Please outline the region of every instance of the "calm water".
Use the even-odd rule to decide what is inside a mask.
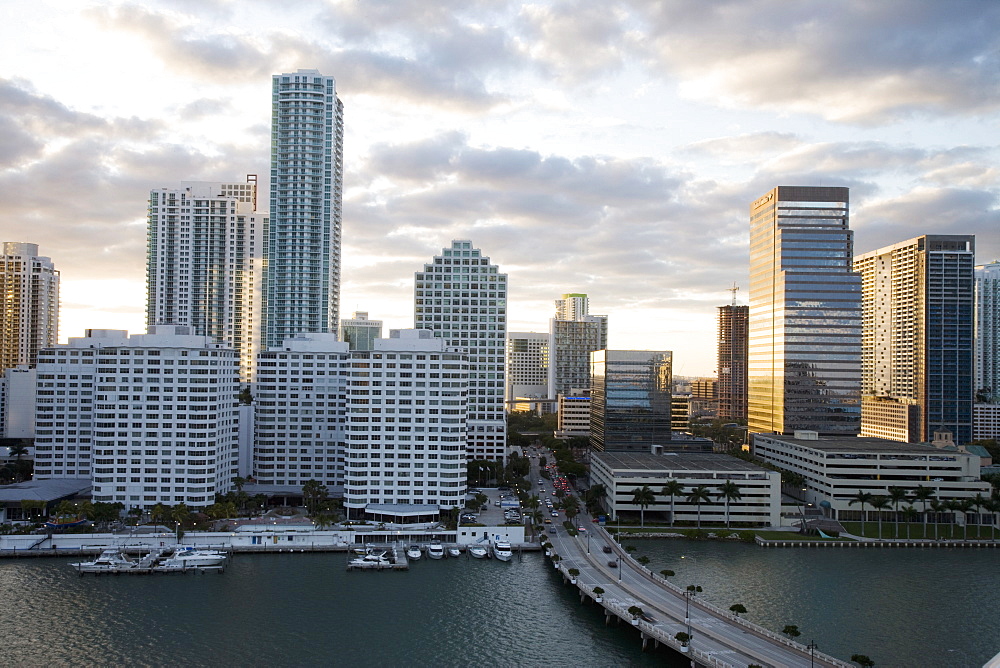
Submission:
[[[237,555],[224,574],[159,576],[79,577],[63,559],[2,560],[0,568],[0,665],[260,666],[365,665],[420,666],[669,666],[667,654],[641,654],[637,634],[626,626],[606,627],[595,605],[583,605],[536,553],[510,564],[466,559],[421,560],[407,572],[346,572],[344,554]],[[775,630],[794,623],[824,651],[843,658],[859,652],[870,655],[879,666],[980,666],[1000,649],[997,561],[1000,550],[898,550],[764,549],[749,545],[676,541],[633,541],[656,569],[673,568],[677,584],[701,584],[705,597],[724,607],[743,602],[751,618]]]

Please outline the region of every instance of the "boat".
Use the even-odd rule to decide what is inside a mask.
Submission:
[[[510,542],[504,541],[497,541],[493,543],[493,556],[500,561],[510,561],[513,555]]]
[[[214,550],[201,549],[191,546],[178,545],[171,550],[153,570],[180,570],[214,568],[218,568],[222,566],[228,557],[225,553]]]
[[[135,569],[139,567],[139,563],[132,559],[119,548],[109,548],[102,551],[100,555],[92,561],[71,563],[70,565],[81,573],[115,573],[127,571]]]
[[[427,549],[427,556],[431,559],[442,559],[445,555],[445,551],[443,546],[439,543],[431,543]]]
[[[456,547],[449,547],[447,551],[449,557],[461,557],[461,552],[460,548]]]
[[[407,548],[406,555],[408,559],[413,560],[419,560],[422,556],[421,548],[417,545],[412,545]]]
[[[373,569],[382,569],[391,568],[393,563],[388,550],[380,550],[368,549],[364,556],[360,556],[350,560],[348,564],[348,568]]]
[[[468,550],[470,555],[474,558],[479,559],[488,558],[488,551],[486,547],[481,545],[474,545],[470,546]]]

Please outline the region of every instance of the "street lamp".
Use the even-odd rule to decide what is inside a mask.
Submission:
[[[618,564],[618,581],[621,582],[622,580],[622,565],[621,567],[622,561],[620,554],[617,558]]]
[[[814,655],[815,651],[818,647],[814,640],[811,640],[809,644],[806,646],[810,652],[810,668],[814,668]]]

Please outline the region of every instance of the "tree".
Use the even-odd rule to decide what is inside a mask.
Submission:
[[[740,488],[737,484],[730,480],[728,480],[720,486],[720,490],[717,496],[718,500],[725,499],[726,524],[727,530],[730,526],[730,501],[739,501],[742,497]]]
[[[967,538],[968,517],[968,513],[972,508],[974,503],[972,499],[961,499],[959,500],[955,500],[951,502],[953,509],[961,513],[963,529],[963,540]]]
[[[599,586],[595,586],[592,591],[596,598],[599,600],[602,598],[603,593],[605,593],[605,590]]]
[[[947,509],[947,502],[934,499],[932,499],[929,504],[930,509],[934,514],[935,541],[939,538],[938,527],[939,527],[940,513]]]
[[[800,636],[801,633],[797,625],[786,625],[781,632],[789,638],[793,639]]]
[[[915,507],[911,505],[907,505],[902,510],[903,516],[906,522],[907,540],[910,540],[910,526],[913,520],[917,517],[918,513]]]
[[[642,616],[644,612],[641,607],[633,605],[628,608],[627,612],[634,618]]]
[[[689,491],[687,498],[688,503],[697,504],[697,527],[700,528],[701,506],[703,502],[711,502],[711,496],[707,487],[703,486],[699,486]]]
[[[253,396],[249,386],[242,389],[237,396],[238,404],[244,405],[248,405],[252,404],[253,400]]]
[[[650,505],[655,502],[655,496],[650,487],[644,485],[643,487],[632,490],[633,497],[632,500],[632,504],[640,507],[641,516],[640,525],[644,527],[644,510]]]
[[[670,526],[674,527],[675,515],[674,509],[675,505],[675,497],[684,493],[684,485],[679,481],[675,479],[671,479],[662,487],[661,494],[670,496],[671,508]]]
[[[169,512],[169,517],[175,522],[181,525],[183,525],[190,521],[191,511],[185,503],[181,502],[172,507]]]
[[[319,503],[328,497],[329,493],[327,487],[315,479],[310,479],[303,484],[302,491],[305,504],[310,515],[314,514],[318,511]]]
[[[650,562],[650,558],[648,556],[642,555],[635,560],[643,566],[647,566]]]
[[[976,538],[981,538],[981,531],[980,527],[981,521],[981,512],[988,500],[981,494],[977,493],[971,500],[971,505],[976,511],[976,523],[977,527]]]
[[[863,668],[871,668],[876,665],[873,660],[867,656],[862,654],[853,654],[850,659],[852,662],[856,663]]]
[[[672,570],[668,569],[664,569],[660,571],[660,573],[664,578],[673,577],[676,573]]]
[[[924,530],[923,535],[925,539],[927,536],[927,522],[928,502],[934,498],[935,493],[933,489],[922,486],[917,486],[913,493],[913,498],[915,502],[918,501],[923,503],[923,518]]]
[[[896,527],[895,536],[898,540],[899,537],[899,504],[904,501],[908,500],[908,492],[905,488],[894,486],[890,486],[888,489],[888,498],[894,507],[895,529]]]
[[[242,492],[245,485],[247,481],[245,478],[238,476],[233,479],[233,485],[238,492]]]
[[[579,500],[575,497],[567,497],[560,503],[568,519],[571,521],[579,514]]]
[[[685,646],[691,641],[692,637],[691,635],[685,632],[678,632],[674,637],[680,643]]]
[[[742,604],[738,603],[730,606],[729,610],[734,613],[737,617],[741,614],[745,614],[747,611],[746,607]]]
[[[589,488],[585,494],[585,504],[588,512],[594,514],[603,509],[603,504],[607,496],[607,489],[604,484],[598,483]]]
[[[858,491],[854,497],[850,499],[848,505],[854,505],[854,503],[859,503],[861,507],[861,533],[863,537],[865,534],[865,505],[870,504],[873,498],[872,494],[862,491]]]
[[[996,517],[996,513],[1000,511],[1000,500],[993,498],[985,500],[984,507],[990,515],[991,540],[995,540]]]
[[[26,439],[22,439],[9,447],[9,454],[15,456],[14,477],[15,482],[20,482],[24,479],[25,469],[22,465],[22,457],[29,452],[28,446],[31,442]]]
[[[880,495],[872,497],[870,503],[873,509],[877,511],[878,527],[878,536],[881,541],[882,537],[882,511],[889,507],[890,501],[887,496]]]

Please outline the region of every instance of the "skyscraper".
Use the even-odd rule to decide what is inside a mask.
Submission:
[[[586,294],[570,293],[555,301],[556,311],[555,316],[550,322],[548,397],[554,398],[561,394],[570,394],[574,388],[590,388],[590,353],[607,348],[608,316],[589,314],[589,300]]]
[[[670,441],[672,436],[672,399],[672,353],[668,351],[636,351],[602,350],[591,353],[592,372],[590,445],[592,449],[600,451],[635,451],[650,452],[653,445],[661,445]]]
[[[38,256],[38,244],[11,242],[3,242],[3,254],[0,258],[0,369],[13,368],[21,364],[34,364],[40,349],[54,345],[58,336],[59,293],[59,275],[50,258]]]
[[[793,434],[795,430],[809,430],[832,435],[857,434],[859,428],[861,327],[860,276],[851,271],[853,238],[848,226],[848,188],[779,186],[750,205],[750,293],[748,361],[748,428],[751,433]]]
[[[975,387],[978,403],[1000,403],[1000,260],[996,260],[991,263],[977,266],[975,270]]]
[[[265,347],[280,346],[284,340],[305,333],[336,332],[338,322],[341,257],[341,225],[343,162],[343,106],[336,94],[334,77],[321,75],[317,70],[298,70],[298,72],[273,76],[272,102],[270,194],[270,223],[266,247]]]
[[[547,393],[549,362],[549,333],[523,332],[509,332],[507,336],[507,386],[506,399],[509,404],[518,398],[544,399],[549,398]]]
[[[382,321],[369,319],[368,312],[357,311],[348,319],[341,319],[340,340],[349,344],[350,350],[373,350],[375,340],[382,337]]]
[[[148,207],[147,250],[147,326],[178,325],[189,327],[192,333],[225,343],[236,350],[243,382],[252,382],[256,354],[261,336],[261,311],[263,272],[262,249],[268,223],[267,217],[256,212],[256,176],[248,176],[247,183],[182,182],[179,188],[158,188],[150,192]]]
[[[507,276],[467,240],[455,241],[430,263],[425,264],[423,271],[415,273],[415,328],[433,331],[436,337],[445,339],[446,346],[466,350],[469,357],[469,383],[467,437],[469,459],[506,460],[506,415],[504,409]]]
[[[974,268],[974,237],[970,235],[924,235],[857,256],[853,266],[862,276],[863,330],[862,347],[862,436],[874,436],[909,442],[929,442],[936,431],[950,431],[958,445],[972,440]]]
[[[726,305],[718,308],[717,374],[716,393],[718,400],[718,414],[720,418],[741,420],[747,418],[747,379],[749,306]]]

